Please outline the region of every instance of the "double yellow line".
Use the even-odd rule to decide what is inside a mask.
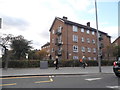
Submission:
[[[30,76],[28,77],[12,77],[4,78],[0,78],[0,80],[3,79],[1,80],[8,79],[18,79],[22,78],[20,79],[25,78],[31,78],[44,77],[49,77],[49,80],[47,81],[38,81],[33,83],[42,83],[53,82],[53,81],[52,77],[55,77],[53,76]],[[0,84],[0,86],[7,86],[16,85],[16,83],[13,83],[9,84]]]
[[[0,86],[7,86],[16,85],[16,83],[13,83],[9,84],[0,84]]]
[[[0,79],[4,80],[2,79],[18,79],[27,78],[31,78],[44,77],[49,77],[47,76],[30,76],[28,77],[12,77],[4,78],[0,78]]]

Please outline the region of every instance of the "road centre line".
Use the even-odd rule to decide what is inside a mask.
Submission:
[[[120,86],[105,86],[108,88],[113,88],[111,89],[118,88],[120,89]]]
[[[28,76],[25,76],[21,77],[12,77],[4,78],[0,78],[0,79],[4,80],[2,79],[18,79],[27,78],[31,78],[44,77],[50,77],[48,76],[30,76],[26,77]]]
[[[90,79],[86,79],[84,80],[90,81],[99,80],[103,78],[88,78]]]
[[[9,84],[0,84],[0,86],[7,86],[16,85],[16,83],[13,83]]]

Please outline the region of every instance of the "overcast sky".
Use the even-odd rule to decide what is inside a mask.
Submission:
[[[49,30],[52,24],[55,17],[61,17],[65,16],[69,18],[67,19],[81,24],[86,25],[87,21],[91,23],[91,27],[96,28],[95,19],[95,11],[94,0],[0,0],[0,18],[4,19],[3,20],[2,25],[2,29],[0,29],[0,35],[5,34],[12,34],[15,36],[19,35],[23,35],[27,40],[32,40],[33,44],[32,45],[35,49],[39,49],[42,47],[41,46],[50,41],[49,32]],[[111,41],[113,42],[118,36],[118,0],[97,0],[98,12],[99,30],[100,30],[107,33],[111,36]]]

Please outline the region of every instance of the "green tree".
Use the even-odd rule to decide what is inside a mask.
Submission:
[[[10,45],[12,49],[14,54],[14,58],[18,60],[25,59],[26,57],[26,52],[27,54],[32,47],[30,45],[31,43],[32,42],[25,39],[24,38],[24,37],[20,35],[21,36],[14,37],[14,38],[11,43],[11,45]]]
[[[38,59],[42,60],[47,58],[45,57],[49,54],[44,50],[39,50],[41,51],[38,51],[35,53],[38,58]]]
[[[36,56],[36,52],[38,52],[38,50],[30,50],[28,54],[28,59],[31,60],[35,60],[39,59],[37,55]]]

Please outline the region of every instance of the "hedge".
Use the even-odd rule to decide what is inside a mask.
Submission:
[[[10,60],[8,66],[10,68],[29,68],[40,67],[40,60]],[[77,60],[63,60],[59,61],[59,66],[62,67],[79,67],[80,65],[79,61]],[[112,66],[114,61],[102,60],[101,63],[102,66]],[[98,66],[98,62],[93,60],[90,60],[88,61],[85,62],[89,65],[87,66]],[[55,66],[53,62],[55,61],[52,60],[48,60],[48,67],[54,67]],[[2,65],[3,68],[5,66],[5,62],[3,60]]]

